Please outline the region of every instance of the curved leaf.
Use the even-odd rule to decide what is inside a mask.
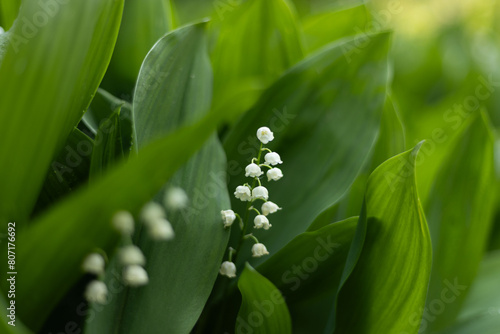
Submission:
[[[343,283],[339,291],[336,318],[336,333],[386,333],[390,334],[409,333],[418,333],[431,269],[431,242],[427,226],[417,193],[415,175],[416,156],[421,144],[413,149],[387,160],[370,175],[365,194],[365,201],[342,279]],[[334,325],[333,318],[327,332],[332,332]]]
[[[292,328],[290,315],[284,299],[280,291],[268,280],[254,269],[247,263],[238,281],[238,287],[242,295],[242,301],[236,324],[235,333],[250,332],[260,334],[272,334],[276,333],[291,334]]]

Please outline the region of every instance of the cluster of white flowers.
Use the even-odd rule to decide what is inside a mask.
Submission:
[[[237,187],[234,193],[235,197],[244,202],[249,202],[247,206],[247,210],[254,210],[257,214],[254,219],[254,229],[262,229],[267,230],[272,227],[267,216],[282,209],[277,205],[269,200],[269,193],[266,187],[263,186],[260,179],[264,174],[262,168],[267,168],[266,176],[268,181],[278,181],[283,177],[283,173],[280,168],[274,166],[282,163],[280,155],[263,146],[263,144],[267,144],[274,139],[274,133],[267,127],[262,127],[257,130],[257,137],[262,143],[257,157],[253,158],[250,164],[245,167],[245,176],[253,179],[253,184],[246,183]],[[238,217],[242,231],[242,239],[253,239],[255,243],[252,248],[252,257],[260,257],[269,254],[264,244],[260,243],[256,237],[252,234],[245,235],[246,232],[247,222],[242,220],[238,214],[231,210],[223,210],[221,212],[224,228],[230,227]],[[229,260],[222,263],[220,270],[220,274],[231,278],[236,277],[236,267],[232,260],[232,255],[238,251],[229,247]],[[261,207],[261,212],[253,206],[254,202],[259,200],[265,201]],[[267,152],[264,156],[264,163],[261,163],[261,157],[263,152]],[[245,217],[249,217],[246,213]]]
[[[118,211],[113,216],[111,222],[113,227],[121,234],[123,246],[119,248],[117,254],[119,262],[123,267],[123,272],[122,276],[124,284],[133,287],[138,287],[148,284],[149,280],[148,274],[144,268],[146,262],[146,258],[139,247],[135,246],[132,242],[132,238],[135,228],[135,222],[132,214],[127,211]],[[144,224],[150,237],[155,240],[170,240],[174,238],[174,231],[171,224],[166,218],[166,213],[164,209],[160,204],[153,202],[148,202],[142,209],[140,213],[140,219]],[[98,279],[91,281],[86,288],[84,295],[89,302],[104,304],[106,301],[108,292],[105,282],[104,284],[105,262],[104,257],[98,253],[91,253],[84,260],[82,266],[83,271],[90,274],[97,275]],[[187,195],[183,189],[176,187],[172,187],[165,193],[164,202],[165,206],[172,210],[177,210],[185,208],[188,204],[189,200]]]

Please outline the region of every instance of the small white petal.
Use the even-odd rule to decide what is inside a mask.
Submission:
[[[268,215],[276,212],[281,209],[278,205],[270,201],[268,201],[264,203],[261,208],[263,214],[267,216]]]
[[[123,271],[123,279],[125,284],[129,286],[136,287],[140,286],[145,285],[149,282],[149,278],[147,273],[144,268],[138,265],[132,265],[125,267]]]
[[[267,127],[262,127],[257,130],[257,138],[264,144],[266,144],[274,139],[274,136],[272,131]]]
[[[260,199],[267,200],[269,196],[268,194],[268,190],[263,186],[257,186],[259,187],[255,187],[252,191],[252,199]]]
[[[144,265],[146,261],[146,260],[141,250],[137,246],[133,245],[129,245],[124,247],[119,250],[119,256],[120,262],[124,265]]]
[[[273,168],[267,171],[267,173],[268,181],[272,181],[270,180],[276,181],[280,180],[283,176],[281,169],[277,168]]]
[[[112,224],[114,228],[122,234],[125,235],[132,235],[134,231],[134,221],[133,217],[131,213],[127,211],[119,211],[114,214],[114,215],[112,219]]]
[[[104,273],[105,265],[105,261],[102,255],[101,255],[97,253],[90,253],[84,260],[82,264],[82,268],[84,272],[93,274],[98,275]]]
[[[161,218],[150,222],[147,226],[148,226],[148,229],[150,237],[155,240],[170,240],[174,238],[175,234],[173,229],[169,221],[163,218]]]
[[[252,246],[252,256],[255,257],[260,257],[266,255],[270,254],[269,253],[266,248],[264,244],[260,243],[257,243]]]
[[[166,217],[165,211],[162,206],[155,202],[149,202],[142,208],[140,216],[142,221],[146,224],[148,224],[162,218]]]
[[[228,227],[231,226],[236,218],[236,216],[233,210],[222,210],[221,213],[222,218],[224,225],[224,227]]]
[[[269,152],[271,153],[267,153],[264,158],[265,158],[266,165],[267,164],[274,166],[278,164],[282,164],[284,162],[282,162],[279,154],[275,152]]]
[[[234,194],[236,198],[241,200],[242,201],[251,201],[252,198],[250,188],[246,186],[238,186],[235,191]]]
[[[269,222],[268,218],[263,215],[257,215],[254,219],[254,228],[258,229],[263,228],[264,230],[268,230],[272,225]]]
[[[248,177],[258,177],[262,175],[263,173],[261,169],[257,164],[253,163],[252,163],[245,167],[245,176]]]
[[[235,264],[229,261],[224,261],[221,265],[221,267],[219,273],[230,278],[236,277],[236,268]]]
[[[176,187],[175,187],[168,189],[165,195],[164,203],[167,208],[174,210],[182,209],[187,207],[189,203],[189,199],[185,191],[182,188]]]
[[[108,291],[106,286],[104,282],[96,280],[93,280],[88,284],[84,293],[84,296],[87,301],[95,303],[104,304],[106,303]]]

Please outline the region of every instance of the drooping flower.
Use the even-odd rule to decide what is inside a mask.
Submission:
[[[267,127],[260,127],[257,131],[257,136],[260,141],[264,144],[266,144],[274,139],[274,136],[272,131]]]
[[[131,266],[126,266],[123,271],[123,279],[125,284],[129,286],[136,287],[140,286],[145,285],[149,282],[149,278],[147,273],[145,269],[138,265],[129,265]]]
[[[279,154],[275,152],[269,152],[271,153],[267,153],[264,158],[265,158],[266,165],[267,164],[274,166],[278,164],[282,164],[284,162],[282,162]]]
[[[276,168],[269,169],[267,172],[268,181],[275,180],[273,181],[277,181],[283,177],[283,173],[282,173],[281,169],[274,167]]]
[[[268,230],[272,225],[270,224],[268,219],[266,216],[262,215],[257,215],[254,219],[254,228],[258,229],[263,228],[264,230]]]
[[[252,191],[252,199],[262,199],[267,201],[267,200],[269,196],[268,194],[268,190],[263,186],[256,186]]]
[[[167,219],[163,218],[159,218],[149,222],[147,225],[150,237],[155,240],[170,240],[174,238],[175,234],[171,224]]]
[[[261,169],[257,164],[253,163],[252,163],[245,167],[245,176],[248,177],[258,177],[262,175],[263,173]]]
[[[105,269],[105,261],[102,255],[101,255],[97,253],[90,253],[84,260],[82,264],[82,268],[84,272],[97,275],[103,274]]]
[[[146,260],[141,250],[137,246],[133,245],[129,245],[124,247],[119,250],[119,256],[120,262],[124,265],[139,265],[143,266],[145,264]]]
[[[222,210],[221,213],[222,218],[224,225],[224,227],[230,227],[233,223],[236,218],[236,216],[233,210]]]
[[[236,267],[234,263],[229,261],[224,261],[221,265],[221,267],[219,273],[230,278],[232,278],[236,277]]]
[[[189,203],[189,199],[186,193],[183,188],[177,187],[173,187],[169,189],[168,189],[166,193],[165,194],[164,203],[166,207],[173,210],[177,210],[181,209],[186,208]]]
[[[257,243],[252,246],[252,256],[255,257],[262,257],[260,256],[268,255],[269,253],[267,250],[267,249],[264,244],[260,243]]]
[[[114,215],[112,219],[112,224],[114,228],[122,234],[125,235],[132,235],[134,231],[134,221],[133,217],[131,213],[127,211],[119,211],[114,214]]]
[[[90,302],[102,304],[105,304],[107,299],[108,290],[104,282],[96,280],[92,280],[87,286],[85,290],[84,295],[85,299]]]
[[[147,224],[147,223],[166,217],[166,215],[165,211],[162,206],[155,202],[148,202],[142,209],[140,215],[142,221]]]
[[[236,198],[241,200],[242,201],[251,201],[252,197],[251,195],[250,188],[246,186],[238,186],[234,194]]]
[[[276,212],[281,209],[278,205],[270,201],[268,201],[263,204],[261,209],[263,214],[263,215],[267,216],[268,215]]]

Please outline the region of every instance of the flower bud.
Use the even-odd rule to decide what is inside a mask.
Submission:
[[[112,223],[113,227],[123,235],[127,235],[131,236],[133,234],[135,225],[133,217],[131,213],[127,211],[119,211],[114,214],[114,215],[112,219]]]

